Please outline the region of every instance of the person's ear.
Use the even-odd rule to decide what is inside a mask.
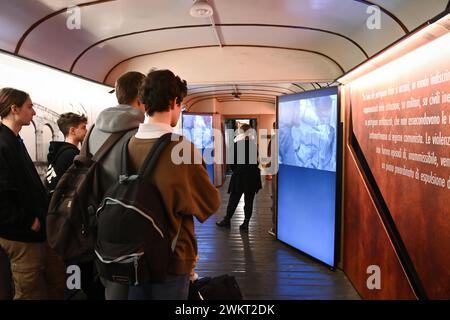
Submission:
[[[137,98],[137,103],[139,110],[142,110],[140,111],[145,112],[145,104],[140,101],[142,100],[138,99]]]
[[[177,99],[179,98],[175,97],[171,102],[170,100],[170,109],[173,110],[177,104]]]
[[[17,105],[13,104],[11,107],[11,113],[16,114],[18,113],[18,109]]]

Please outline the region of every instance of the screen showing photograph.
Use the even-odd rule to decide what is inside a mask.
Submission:
[[[337,138],[338,92],[337,87],[323,89],[292,95],[280,96],[278,103],[278,149],[279,163],[277,195],[278,199],[277,232],[278,239],[330,266],[335,266],[336,212],[336,167],[337,159],[336,152]]]
[[[213,134],[212,119],[212,115],[208,115],[188,114],[184,113],[183,116],[182,129],[183,127],[183,135],[196,145],[199,150],[203,150],[207,148],[213,148]]]
[[[193,143],[198,148],[205,160],[210,159],[210,156],[206,157],[203,155],[213,155],[214,149],[213,130],[213,126],[212,115],[208,114],[203,115],[197,114],[193,114],[183,113],[182,118],[182,129],[183,135]],[[210,161],[206,161],[207,170],[212,182],[214,183],[214,164]]]
[[[279,124],[280,144],[279,163],[288,165],[321,170],[336,171],[336,143],[337,93],[327,95],[304,97],[300,95],[291,100],[283,101],[280,98],[279,115]]]

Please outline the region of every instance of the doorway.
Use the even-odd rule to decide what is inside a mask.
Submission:
[[[227,135],[228,130],[233,129],[231,130],[236,130],[241,126],[244,124],[249,124],[256,132],[257,130],[257,118],[226,118],[224,128],[225,126],[225,142],[226,154],[231,154],[234,152],[229,148],[233,148],[233,143],[234,135],[228,134]],[[231,175],[232,173],[231,167],[227,163],[226,168],[226,175]]]

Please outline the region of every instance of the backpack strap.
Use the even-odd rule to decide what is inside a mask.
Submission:
[[[177,242],[181,231],[182,223],[182,217],[180,217],[181,221],[180,220],[180,225],[179,227],[176,235],[173,239],[171,243],[171,248],[172,252],[175,252]]]
[[[128,172],[128,146],[131,139],[131,137],[123,144],[121,152],[121,164],[120,169],[119,182],[122,183],[127,181],[131,181],[137,179],[140,175],[136,174],[130,176]]]
[[[89,139],[92,131],[93,131],[95,125],[94,123],[87,133],[84,139],[81,147],[80,154],[81,156],[85,156],[85,157],[89,154],[88,145]]]
[[[103,158],[103,157],[122,137],[129,131],[127,130],[126,130],[118,132],[112,133],[95,154],[92,159],[95,161],[98,161]]]
[[[103,158],[110,149],[130,130],[123,130],[125,131],[116,132],[111,134],[92,157],[93,162],[94,161],[98,161]],[[89,139],[94,127],[94,125],[93,125],[86,136],[81,148],[80,155],[85,156],[86,156],[90,155],[89,150]]]
[[[127,160],[128,152],[128,146],[131,139],[131,136],[130,139],[129,139],[123,144],[121,154],[121,163],[120,176],[122,176],[127,177],[128,175],[128,158]]]
[[[161,153],[170,142],[171,142],[173,133],[166,133],[159,138],[152,147],[139,170],[138,175],[144,177],[144,178],[149,177]]]
[[[176,134],[170,133],[166,133],[159,138],[152,147],[138,172],[138,176],[145,178],[149,177],[161,153],[165,148],[172,140],[172,137],[177,137],[178,139],[182,136]],[[180,225],[177,232],[176,236],[172,240],[171,245],[171,249],[174,253],[176,246],[177,242],[180,234],[182,225],[182,221],[180,221]],[[126,165],[126,156],[123,161]],[[124,152],[125,156],[128,152]],[[128,143],[127,141],[126,145],[127,147]]]
[[[153,169],[160,154],[169,143],[171,140],[172,133],[166,133],[157,140],[147,155],[143,163],[136,174],[129,175],[128,168],[128,147],[131,137],[123,144],[121,154],[121,165],[120,169],[119,182],[121,183],[134,180],[140,177],[149,177]]]

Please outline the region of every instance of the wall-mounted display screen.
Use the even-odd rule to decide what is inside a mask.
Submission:
[[[335,266],[336,210],[336,178],[338,119],[338,87],[333,87],[299,94],[281,96],[278,101],[278,129],[279,164],[277,197],[278,201],[277,232],[278,239],[331,266]]]
[[[281,139],[280,142],[285,142],[280,149],[280,164],[284,164],[288,165],[321,170],[336,171],[336,118],[337,94],[306,98],[299,97],[291,101],[280,101],[279,118]]]
[[[213,118],[211,114],[195,114],[183,113],[182,118],[182,131],[184,136],[192,142],[193,142],[198,149],[201,153],[205,160],[208,173],[211,180],[214,184],[214,166],[213,162],[208,160],[212,158],[214,151],[213,128]]]

